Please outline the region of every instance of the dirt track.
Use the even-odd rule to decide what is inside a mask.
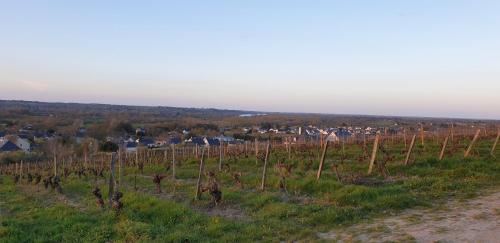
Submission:
[[[355,225],[342,230],[316,234],[322,239],[343,242],[382,242],[386,241],[447,242],[500,242],[500,191],[496,190],[494,193],[464,202],[452,201],[443,206],[438,209],[423,209],[407,210],[398,215],[376,220],[371,223],[364,223]]]

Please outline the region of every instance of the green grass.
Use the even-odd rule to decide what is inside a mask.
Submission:
[[[135,168],[126,168],[124,180],[124,209],[119,215],[97,208],[91,193],[94,183],[98,184],[106,199],[107,183],[100,179],[95,182],[93,178],[81,179],[73,176],[63,179],[62,183],[65,197],[70,203],[63,200],[55,193],[33,186],[13,184],[11,177],[0,176],[0,242],[179,242],[186,240],[193,242],[241,242],[291,240],[317,241],[316,233],[357,223],[361,220],[374,218],[417,206],[428,207],[444,202],[451,198],[464,199],[476,196],[485,189],[498,186],[500,182],[500,161],[487,155],[463,159],[460,151],[442,161],[435,159],[439,150],[439,145],[428,144],[425,152],[415,152],[415,158],[411,166],[400,165],[404,156],[401,145],[390,146],[391,154],[396,155],[395,161],[386,164],[390,174],[401,179],[379,186],[348,185],[338,182],[330,165],[340,161],[340,148],[335,146],[329,151],[323,175],[318,182],[315,177],[318,164],[316,158],[311,169],[306,170],[309,157],[305,154],[294,154],[294,158],[285,162],[294,165],[293,173],[287,180],[288,194],[278,189],[279,178],[274,166],[278,159],[282,160],[287,157],[285,151],[273,151],[270,161],[266,191],[262,192],[257,189],[260,184],[262,164],[256,165],[254,157],[243,158],[231,163],[231,173],[218,173],[217,177],[223,192],[223,208],[229,208],[239,211],[244,215],[244,219],[235,219],[219,216],[210,216],[206,213],[211,204],[208,195],[204,194],[201,201],[193,201],[198,167],[198,160],[186,160],[177,169],[177,185],[174,193],[174,181],[169,177],[163,181],[163,196],[156,195],[150,176],[164,171],[164,165],[147,165],[143,176],[138,173],[137,180],[138,191],[133,190]],[[360,146],[346,146],[347,158],[340,167],[341,174],[355,173],[366,174],[367,161],[358,162],[357,157],[362,152]],[[236,186],[231,176],[232,172],[242,172],[243,189]],[[218,159],[208,159],[205,170],[217,171]],[[485,154],[490,143],[485,142],[477,144],[480,154]],[[382,179],[376,170],[372,177]]]

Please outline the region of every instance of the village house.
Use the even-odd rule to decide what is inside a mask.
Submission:
[[[243,127],[242,130],[245,134],[248,134],[252,132],[252,129],[248,127]]]
[[[154,139],[147,137],[145,138],[141,138],[136,140],[136,144],[137,143],[142,146],[150,148],[153,148],[158,147]]]
[[[75,136],[76,142],[77,143],[79,144],[85,139],[87,131],[86,132],[86,128],[79,128],[77,131]]]
[[[176,145],[181,143],[183,141],[178,137],[170,137],[166,142],[166,144],[171,145]]]
[[[29,124],[26,125],[22,127],[24,128],[19,129],[18,132],[22,134],[30,133],[33,132],[33,125]]]
[[[339,140],[339,139],[335,133],[336,132],[331,132],[326,138],[325,140],[329,142],[338,142]]]
[[[200,145],[199,146],[205,145],[205,142],[203,137],[192,137],[184,142],[189,143],[196,145]]]
[[[137,143],[134,141],[126,141],[124,145],[126,152],[131,153],[136,152],[137,150]]]
[[[265,134],[269,131],[268,130],[261,128],[259,128],[258,131],[260,134]]]
[[[352,132],[345,128],[342,128],[340,129],[335,133],[336,135],[339,139],[344,139],[342,140],[349,138],[353,136]]]
[[[18,147],[25,152],[31,152],[32,148],[32,143],[28,138],[17,136],[17,137],[13,139],[15,140],[14,142],[16,145]]]
[[[34,145],[32,141],[28,139],[28,136],[24,135],[10,135],[8,136],[4,134],[0,137],[0,148],[1,146],[0,152],[5,152],[22,151],[27,153],[32,151],[33,145]]]
[[[219,146],[220,144],[220,140],[219,140],[216,138],[204,138],[204,141],[207,146]]]
[[[269,132],[272,132],[277,134],[279,131],[279,130],[275,128],[271,128],[270,130],[269,128]]]
[[[137,128],[136,131],[136,136],[141,137],[146,135],[146,131],[145,128]]]
[[[22,150],[16,144],[8,140],[1,140],[0,143],[0,151],[1,153],[5,152],[5,153],[18,151]]]
[[[216,139],[223,142],[224,143],[232,143],[236,140],[233,137],[221,135],[222,136],[215,137],[215,139]]]

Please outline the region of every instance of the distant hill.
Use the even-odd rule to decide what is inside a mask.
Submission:
[[[92,115],[97,116],[101,116],[113,114],[124,114],[122,113],[150,115],[158,117],[182,117],[205,118],[236,116],[244,114],[258,114],[258,112],[233,110],[229,110],[208,108],[185,108],[162,106],[135,106],[121,105],[99,104],[66,103],[56,102],[20,101],[22,100],[0,100],[0,111],[20,112],[24,115],[39,116],[46,116],[50,115],[57,116],[63,114],[71,113]]]
[[[46,102],[11,100],[0,100],[0,124],[19,123],[40,123],[46,121],[48,117],[55,118],[59,124],[69,125],[74,119],[81,119],[85,124],[97,122],[112,118],[121,121],[126,121],[136,124],[162,124],[175,122],[180,125],[199,123],[216,123],[222,126],[243,126],[258,125],[264,123],[271,123],[277,125],[291,125],[344,126],[391,126],[395,124],[406,125],[413,125],[421,123],[446,126],[452,122],[457,123],[472,124],[487,123],[491,124],[499,122],[494,120],[462,119],[417,117],[384,116],[337,114],[291,113],[268,112],[264,113],[255,111],[231,110],[207,108],[185,108],[162,106],[136,106],[101,104],[65,103],[57,102]]]

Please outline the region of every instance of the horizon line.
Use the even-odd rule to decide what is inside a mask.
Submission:
[[[422,116],[409,116],[399,115],[377,114],[350,114],[332,113],[310,112],[285,112],[269,111],[247,110],[243,110],[223,108],[209,107],[182,107],[178,106],[158,105],[140,105],[108,103],[81,102],[75,101],[42,101],[34,100],[12,99],[0,99],[0,101],[26,102],[39,103],[43,103],[68,104],[91,105],[103,105],[118,106],[141,107],[148,107],[155,108],[153,107],[168,108],[195,109],[203,109],[208,110],[210,109],[223,111],[227,111],[259,113],[275,114],[290,115],[303,115],[344,116],[351,116],[374,117],[397,118],[427,119],[441,119],[458,120],[481,121],[493,121],[500,122],[500,119],[484,118],[475,118],[453,117],[444,117]]]

